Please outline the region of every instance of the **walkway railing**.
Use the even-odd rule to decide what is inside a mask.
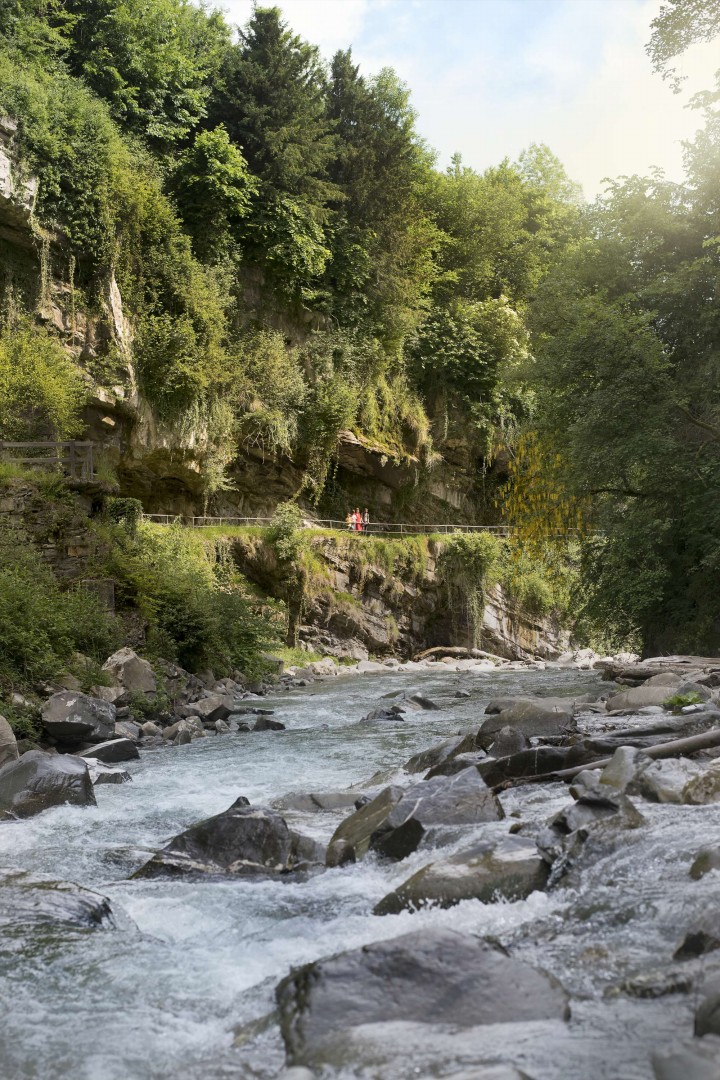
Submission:
[[[370,535],[411,535],[448,534],[458,532],[488,532],[501,536],[509,536],[513,530],[507,525],[440,524],[432,525],[405,523],[372,522],[361,531]],[[270,517],[225,517],[197,516],[187,517],[157,514],[144,514],[142,519],[161,524],[171,524],[175,522],[196,528],[204,528],[230,526],[241,527],[269,527],[274,519]],[[309,529],[327,529],[343,531],[351,531],[344,519],[308,519],[303,521],[303,527]]]
[[[0,457],[16,463],[48,469],[57,469],[74,479],[88,481],[92,480],[95,474],[94,463],[94,444],[89,441],[0,441]]]

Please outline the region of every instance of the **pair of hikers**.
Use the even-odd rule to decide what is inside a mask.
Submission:
[[[369,510],[365,508],[362,515],[358,507],[353,512],[349,512],[346,518],[346,525],[349,531],[361,532],[368,531],[370,521]]]

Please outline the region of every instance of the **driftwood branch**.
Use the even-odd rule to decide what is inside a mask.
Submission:
[[[681,739],[671,740],[643,749],[642,753],[653,759],[661,759],[684,755],[689,755],[703,750],[720,746],[720,728],[714,728],[700,734]],[[528,783],[550,782],[573,779],[582,772],[588,770],[592,771],[602,769],[610,763],[612,757],[605,757],[595,761],[550,773],[510,779],[494,787],[493,791],[498,792],[508,788]]]
[[[503,663],[508,662],[506,658],[480,649],[460,647],[449,647],[437,646],[423,651],[417,654],[413,657],[414,661],[420,661],[432,655],[441,655],[462,658],[487,659]]]

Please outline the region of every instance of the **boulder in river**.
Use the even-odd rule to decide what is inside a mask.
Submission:
[[[4,716],[0,716],[0,768],[10,762],[15,761],[19,758],[19,753],[16,738],[12,729],[9,723]]]
[[[226,720],[235,711],[235,703],[233,698],[225,695],[217,694],[210,694],[193,703],[185,706],[185,710],[188,715],[199,717],[202,722],[211,724],[218,720]]]
[[[290,1064],[319,1065],[333,1056],[351,1028],[401,1021],[466,1028],[492,1024],[568,1018],[569,1012],[566,993],[554,979],[511,957],[499,946],[472,936],[448,930],[430,929],[375,943],[300,967],[280,982],[276,990],[282,1034]]]
[[[698,880],[708,873],[713,870],[720,870],[720,846],[716,844],[703,846],[698,852],[692,864],[690,871],[690,877],[694,880]]]
[[[358,798],[358,793],[351,791],[342,791],[340,792],[322,792],[302,794],[291,793],[279,799],[273,804],[275,809],[311,813],[332,811],[354,807]]]
[[[90,758],[87,761],[90,778],[94,787],[100,784],[121,784],[131,782],[132,778],[126,770],[107,765],[94,759]]]
[[[113,676],[116,680],[128,693],[153,694],[157,692],[157,681],[152,667],[149,662],[141,658],[129,647],[124,647],[113,654],[103,665],[103,669]]]
[[[16,761],[10,762],[0,769],[0,810],[11,812],[19,817],[29,817],[55,806],[67,803],[74,805],[95,805],[96,801],[87,765],[83,759],[69,755],[50,754],[39,750],[31,750]]]
[[[282,722],[275,720],[268,716],[259,716],[252,727],[252,732],[277,731],[285,730],[286,726]]]
[[[428,829],[440,825],[467,825],[499,820],[505,816],[501,806],[475,768],[470,767],[451,777],[438,777],[420,782],[408,790],[374,831],[369,844],[374,850],[393,859],[403,859],[417,848]]]
[[[407,761],[403,767],[408,773],[421,773],[433,768],[450,759],[474,749],[474,734],[459,735],[445,741],[415,755]]]
[[[635,713],[641,708],[647,706],[660,706],[677,691],[666,685],[650,685],[644,684],[640,686],[624,689],[608,698],[606,704],[607,712],[618,713],[624,712]]]
[[[550,746],[540,746],[535,748],[527,749],[503,758],[488,758],[476,764],[478,771],[488,785],[494,787],[509,779],[544,775],[561,769],[565,766],[566,760],[571,748]]]
[[[251,806],[246,799],[241,798],[227,810],[197,823],[175,837],[133,876],[151,878],[192,874],[233,875],[256,877],[276,876],[293,869],[293,841],[284,819],[276,812],[267,808]]]
[[[82,751],[79,755],[86,759],[93,759],[108,764],[131,760],[139,758],[139,752],[135,743],[128,738],[116,738],[105,742],[96,744],[90,748]]]
[[[369,802],[345,819],[335,831],[328,846],[327,862],[328,866],[337,866],[344,862],[360,860],[369,850],[371,836],[386,820],[390,812],[403,796],[405,791],[402,787],[391,785],[383,790]]]
[[[64,929],[86,930],[102,927],[111,928],[114,924],[109,901],[103,896],[69,882],[55,880],[43,875],[32,874],[23,869],[0,869],[0,931],[4,934],[22,933],[31,927],[49,925]]]
[[[483,749],[489,749],[500,730],[508,727],[527,737],[565,736],[577,731],[577,723],[571,711],[552,705],[546,705],[543,699],[515,699],[513,704],[509,705],[501,711],[488,716],[477,733],[476,744]]]
[[[674,953],[674,960],[685,960],[705,955],[720,948],[720,918],[713,910],[709,910],[698,919],[687,931],[681,943]]]
[[[705,1037],[676,1044],[668,1049],[657,1051],[651,1056],[655,1080],[720,1080],[720,1037],[713,1035],[706,1035]]]
[[[701,1037],[709,1034],[720,1036],[720,985],[716,984],[707,989],[702,1000],[696,1009],[694,1025],[694,1034]]]
[[[55,694],[44,703],[41,712],[43,726],[48,736],[61,743],[102,742],[113,737],[116,719],[116,707],[110,703],[73,691],[65,691]]]
[[[405,909],[413,910],[428,906],[449,907],[463,900],[474,899],[489,903],[499,897],[511,900],[524,899],[534,891],[543,889],[547,881],[549,870],[534,841],[520,836],[508,836],[494,842],[481,842],[462,852],[424,867],[379,902],[373,911],[377,915],[396,914]]]
[[[653,801],[662,803],[699,805],[720,801],[720,763],[717,759],[709,763],[693,762],[683,758],[650,761],[632,782],[628,789],[632,795],[637,793]]]

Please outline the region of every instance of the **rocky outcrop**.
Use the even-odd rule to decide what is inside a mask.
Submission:
[[[336,1054],[348,1034],[356,1027],[402,1021],[434,1025],[450,1024],[455,1030],[493,1024],[567,1018],[569,1012],[565,993],[555,980],[516,960],[499,947],[469,935],[446,930],[428,929],[386,941],[377,942],[309,965],[292,973],[278,985],[276,992],[283,1038],[290,1063],[320,1065]]]
[[[10,762],[17,760],[19,756],[16,738],[10,725],[4,716],[0,716],[0,768]]]

